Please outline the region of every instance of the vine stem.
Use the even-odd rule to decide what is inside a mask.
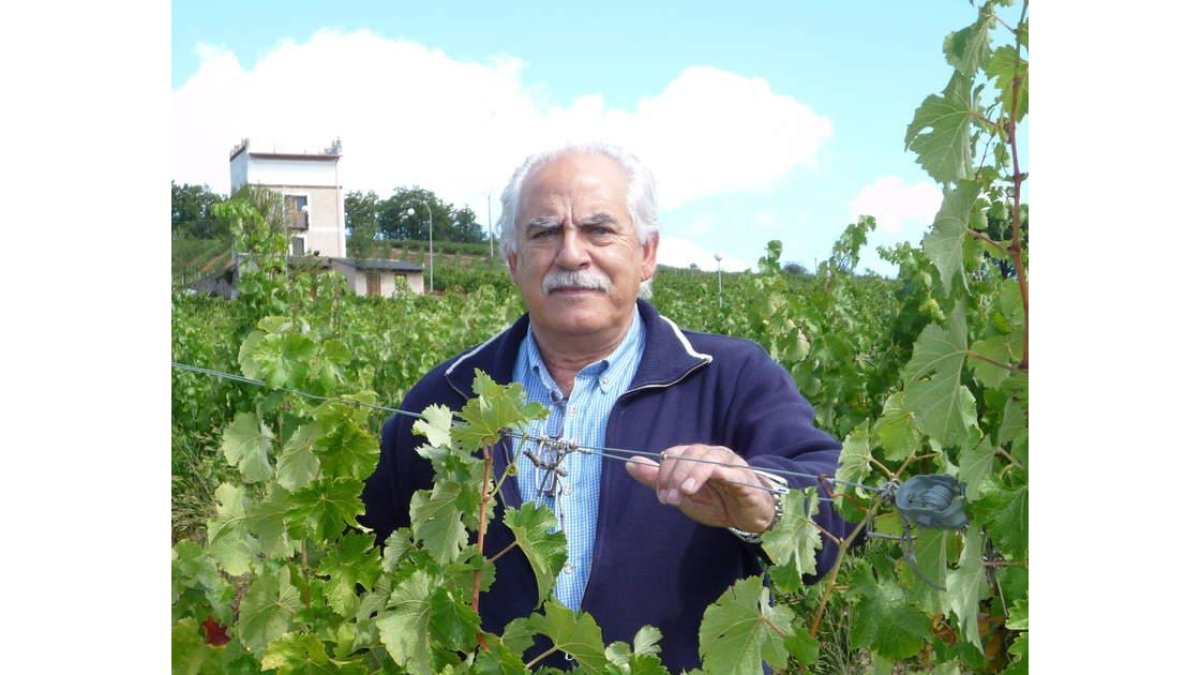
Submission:
[[[840,546],[843,540],[830,532],[814,521],[812,523],[820,533],[824,535],[829,539],[834,542],[835,542]]]
[[[880,505],[880,501],[875,501],[865,517],[845,540],[839,544],[838,553],[817,609],[811,626],[809,630],[809,636],[815,638],[817,634],[826,607],[836,584],[836,580],[850,543],[853,542],[874,516]]]
[[[869,456],[868,459],[870,463],[876,466],[886,474],[888,474],[889,480],[896,476],[892,475],[888,467],[872,456]]]
[[[480,558],[484,559],[484,547],[486,524],[486,515],[489,499],[489,492],[488,488],[491,478],[492,456],[488,445],[484,444],[482,448],[484,467],[481,491],[481,502],[478,515],[478,533],[477,548]],[[482,568],[474,572],[472,609],[477,615],[479,611],[480,592],[482,572]],[[477,643],[482,651],[489,651],[481,629],[476,635]]]
[[[517,542],[515,540],[506,546],[498,552],[492,557],[486,561],[490,564],[494,564],[496,560],[504,555],[510,551],[517,546]]]
[[[1006,254],[1012,253],[1010,249],[995,241],[981,232],[972,229],[968,229],[967,232],[970,236],[974,237],[992,246],[1000,252]]]
[[[1006,458],[1014,465],[1018,468],[1024,470],[1024,466],[1013,456],[1001,447],[996,447],[996,452],[1000,454]]]
[[[867,525],[871,521],[882,504],[880,500],[874,499],[865,517],[845,539],[840,542],[834,565],[828,577],[827,583],[809,631],[810,637],[816,637],[826,607],[836,585],[837,577],[848,549]],[[910,455],[894,473],[888,473],[892,476],[900,476],[914,460],[916,455]]]
[[[533,666],[550,655],[559,650],[557,647],[552,647],[547,650],[535,657],[535,658],[525,665],[526,668],[531,670]]]
[[[983,355],[968,349],[965,352],[966,355],[994,366],[1000,368],[1014,372],[1020,372],[1021,368],[1017,366],[1001,363]]]

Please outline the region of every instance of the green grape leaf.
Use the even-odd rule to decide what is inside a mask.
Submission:
[[[316,440],[321,434],[320,426],[316,424],[306,424],[296,429],[288,439],[279,458],[276,476],[278,483],[291,492],[308,484],[317,477],[320,467],[319,461],[313,451]]]
[[[994,78],[996,87],[1000,94],[1005,113],[1019,122],[1028,114],[1029,85],[1028,80],[1028,62],[1019,58],[1014,46],[1006,45],[996,49],[986,63],[985,71],[989,78]],[[1013,103],[1013,81],[1019,73],[1021,80],[1015,115]]]
[[[227,426],[222,436],[222,450],[229,465],[237,467],[247,483],[269,480],[273,474],[268,456],[274,436],[270,429],[259,421],[257,415],[250,413],[240,413],[235,416],[234,421]]]
[[[1028,603],[1026,599],[1020,599],[1012,602],[1006,622],[1005,626],[1011,630],[1016,630],[1029,631]]]
[[[522,653],[529,649],[533,644],[534,640],[534,632],[530,626],[528,617],[520,617],[509,622],[506,626],[502,636],[502,642],[517,653]]]
[[[871,577],[869,569],[864,568],[865,574],[857,575],[855,587],[863,596],[854,606],[854,620],[850,633],[850,644],[856,648],[867,648],[891,661],[915,656],[920,651],[929,632],[929,617],[911,604],[902,589],[893,582],[875,582]]]
[[[529,420],[543,418],[548,414],[548,410],[536,402],[526,403],[523,387],[518,383],[498,385],[488,375],[476,369],[473,390],[477,397],[469,400],[460,413],[465,423],[452,427],[451,434],[460,447],[477,448],[497,442],[508,427],[518,425]]]
[[[973,355],[978,355],[995,362],[1008,365],[1013,359],[1008,350],[1008,338],[1004,336],[994,336],[994,337],[978,340],[971,345],[970,350],[973,354],[969,360],[975,375],[979,382],[986,387],[993,388],[999,387],[1002,382],[1009,377],[1012,371],[996,366]]]
[[[964,180],[959,182],[957,186],[943,201],[934,219],[932,228],[922,239],[922,249],[938,270],[943,287],[948,294],[956,275],[965,277],[964,264],[964,242],[970,230],[970,223],[979,192],[979,183]]]
[[[1008,559],[1023,560],[1026,554],[1028,540],[1028,485],[1022,485],[1014,489],[1004,489],[993,481],[989,480],[980,484],[980,499],[972,505],[972,513],[987,527],[988,533],[999,549]]]
[[[1012,658],[1009,667],[1002,671],[1002,675],[1027,675],[1028,671],[1028,633],[1021,633],[1013,642],[1007,650]]]
[[[961,455],[960,460],[959,479],[966,483],[966,493],[968,500],[974,501],[978,499],[980,494],[980,487],[984,481],[992,475],[993,459],[997,450],[992,446],[987,437],[983,437],[976,445],[967,447]]]
[[[981,651],[983,650],[977,617],[980,599],[987,586],[986,573],[983,561],[983,536],[979,524],[972,524],[964,536],[964,545],[956,570],[949,572],[946,585],[952,610],[958,619],[959,634]]]
[[[998,431],[997,443],[1002,445],[1014,441],[1023,436],[1027,436],[1028,423],[1026,411],[1019,401],[1010,398],[1005,405],[1002,422]]]
[[[634,654],[627,663],[629,670],[629,675],[671,675],[657,655],[644,655]]]
[[[944,588],[946,583],[948,547],[948,542],[951,534],[945,530],[915,529],[916,539],[913,545],[917,568],[925,578]],[[946,613],[949,609],[945,593],[929,586],[917,576],[907,563],[900,567],[900,575],[904,579],[910,599],[929,615],[939,612]]]
[[[776,565],[795,567],[800,574],[816,574],[816,551],[822,547],[822,536],[812,518],[819,510],[817,487],[808,487],[801,490],[789,490],[783,498],[783,514],[779,522],[762,536],[762,548]],[[798,587],[779,589],[784,592],[796,592]]]
[[[213,655],[214,649],[206,644],[199,624],[196,619],[188,617],[179,621],[172,626],[171,658],[173,675],[196,675],[205,671],[204,667]]]
[[[636,655],[651,655],[661,653],[661,648],[658,644],[662,638],[662,634],[660,630],[654,626],[646,625],[641,628],[634,637],[633,646],[633,653]]]
[[[994,21],[994,15],[986,14],[971,25],[947,35],[943,43],[943,49],[947,62],[963,75],[971,78],[981,66],[986,63],[991,52],[989,31]]]
[[[328,578],[328,582],[325,588],[325,596],[331,608],[340,615],[348,617],[354,614],[358,600],[357,585],[370,589],[382,571],[382,560],[373,552],[374,536],[355,533],[350,533],[338,540],[321,562],[316,572]]]
[[[923,329],[914,346],[912,357],[903,372],[905,388],[904,405],[915,415],[919,428],[944,446],[956,445],[969,438],[968,430],[975,425],[974,398],[961,383],[966,347],[966,322],[963,305],[960,300],[949,317],[947,329],[932,323]]]
[[[294,509],[293,514],[304,522],[311,531],[314,538],[321,540],[336,538],[347,526],[356,529],[361,529],[356,518],[365,511],[361,500],[362,482],[349,476],[331,479],[327,478],[316,481],[292,494],[291,499]]]
[[[252,581],[239,607],[237,630],[238,637],[248,650],[261,657],[269,643],[282,635],[288,630],[292,618],[303,606],[299,591],[291,584],[289,568],[283,566],[277,574],[265,571]]]
[[[425,549],[441,564],[445,564],[456,558],[468,542],[467,530],[462,521],[464,512],[456,505],[462,489],[462,484],[445,481],[438,481],[432,490],[420,490],[413,495],[410,504],[410,520],[415,537],[423,543]]]
[[[868,423],[864,422],[856,426],[844,440],[835,477],[839,481],[861,482],[871,471],[870,462],[871,455]]]
[[[380,638],[391,657],[414,675],[430,675],[432,671],[432,649],[430,633],[430,622],[432,610],[431,597],[436,587],[434,578],[423,571],[418,571],[397,586],[393,592],[386,609],[377,620]]]
[[[294,332],[265,334],[256,331],[250,334],[243,342],[239,353],[238,360],[244,375],[251,378],[264,380],[270,388],[298,388],[306,378],[308,365],[316,351],[316,345],[310,337]]]
[[[544,635],[549,638],[555,648],[568,655],[575,660],[585,673],[597,673],[603,671],[607,662],[605,655],[605,647],[599,627],[591,616],[585,613],[577,614],[571,610],[554,602],[548,602],[544,607],[544,614],[534,614],[528,617],[527,627],[532,633]]]
[[[905,148],[916,152],[918,164],[937,182],[947,184],[969,177],[972,167],[970,132],[974,111],[970,93],[971,79],[955,72],[941,95],[929,95],[915,111],[913,120],[907,128],[905,139]]]
[[[785,607],[770,605],[770,590],[764,587],[762,576],[753,576],[738,581],[705,610],[700,629],[700,652],[705,672],[733,675],[761,675],[763,661],[779,669],[786,665],[788,655],[785,644],[792,631],[793,613]]]
[[[785,647],[790,655],[801,665],[809,666],[815,664],[819,658],[821,646],[819,641],[815,637],[810,637],[804,625],[794,626],[790,635],[785,641]]]
[[[376,438],[352,420],[343,418],[323,424],[323,435],[314,443],[324,474],[328,477],[350,477],[360,480],[367,478],[374,470],[379,456],[379,444]]]
[[[217,503],[217,516],[207,521],[207,544],[208,552],[229,575],[239,576],[250,571],[252,552],[246,528],[246,500],[244,488],[222,483],[215,492]]]
[[[1004,566],[995,570],[996,582],[1007,603],[1013,603],[1028,599],[1028,570],[1019,566]]]
[[[447,406],[434,404],[427,407],[422,413],[422,419],[414,422],[413,427],[413,433],[426,436],[431,447],[449,449],[453,447],[451,441],[451,429],[453,425],[453,413]]]
[[[313,674],[334,673],[341,675],[366,675],[369,671],[365,664],[358,659],[342,661],[331,659],[326,651],[325,644],[316,635],[287,632],[269,644],[262,658],[262,670],[274,669],[281,675],[289,675],[293,673]]]
[[[547,508],[528,501],[521,505],[520,509],[506,509],[504,516],[505,525],[513,532],[518,545],[528,560],[534,572],[538,588],[538,601],[545,599],[553,589],[556,578],[568,557],[566,538],[562,531],[550,532],[557,524],[553,513]]]
[[[521,651],[515,649],[506,641],[502,641],[490,634],[485,634],[485,640],[489,648],[478,652],[475,661],[470,670],[471,675],[525,675],[529,672],[520,656]]]
[[[391,574],[385,573],[379,576],[371,589],[362,595],[355,617],[358,622],[364,623],[374,615],[386,610],[393,588],[393,579]]]
[[[245,521],[247,531],[258,540],[260,551],[269,559],[280,559],[288,557],[294,552],[295,546],[288,536],[287,531],[288,520],[293,509],[288,493],[273,484],[267,495],[259,502],[249,507]]]
[[[387,572],[394,572],[401,561],[407,559],[409,554],[414,548],[411,530],[407,528],[397,528],[385,539],[383,550],[383,569]]]
[[[902,461],[920,448],[921,433],[915,426],[913,413],[904,407],[904,391],[897,391],[886,399],[881,416],[872,426],[873,441],[884,450],[884,457],[890,461]]]
[[[633,655],[630,647],[627,643],[618,641],[608,645],[605,649],[605,656],[609,664],[613,664],[619,667],[618,671],[623,672],[627,667]]]
[[[180,604],[189,590],[197,589],[206,606],[198,611],[208,610],[216,620],[226,625],[232,622],[231,604],[234,596],[233,588],[220,573],[214,560],[197,544],[189,540],[181,540],[172,548],[172,601],[173,609]]]
[[[431,599],[431,613],[430,622],[431,634],[436,644],[455,651],[470,652],[476,644],[475,637],[480,627],[480,618],[470,605],[455,601],[447,591],[443,588],[435,592]]]

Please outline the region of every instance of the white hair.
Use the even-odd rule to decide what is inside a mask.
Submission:
[[[501,251],[505,256],[516,254],[518,246],[516,224],[524,182],[534,170],[556,159],[571,155],[600,155],[614,160],[623,170],[627,179],[626,203],[639,243],[646,244],[658,231],[658,220],[656,200],[656,183],[650,170],[634,155],[621,147],[602,143],[573,143],[546,150],[529,156],[513,174],[501,197],[502,210],[498,221]],[[650,298],[650,280],[642,282],[639,289],[639,297]]]

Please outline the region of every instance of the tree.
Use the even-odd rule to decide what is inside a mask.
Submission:
[[[225,201],[224,196],[211,191],[207,185],[178,184],[173,180],[171,184],[172,198],[172,237],[176,239],[227,239],[230,235],[228,228],[213,216],[211,209],[214,205]]]
[[[357,259],[387,258],[386,245],[380,241],[381,235],[378,222],[381,201],[373,191],[364,194],[358,190],[347,194],[345,201],[345,210],[347,233],[347,249],[350,256]]]
[[[461,242],[481,242],[486,240],[483,229],[477,221],[476,215],[470,207],[463,207],[454,211],[452,217],[452,225],[451,240]]]
[[[455,208],[452,204],[445,202],[428,190],[414,186],[405,188],[396,188],[391,196],[378,203],[377,222],[381,236],[387,239],[404,240],[426,240],[430,237],[429,228],[432,217],[433,239],[441,241],[465,241],[478,242],[485,241],[483,230],[477,221],[475,214],[469,207]]]

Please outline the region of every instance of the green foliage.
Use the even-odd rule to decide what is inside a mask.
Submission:
[[[540,508],[531,502],[526,502],[518,509],[508,508],[505,513],[505,523],[513,532],[518,545],[527,557],[536,577],[540,601],[549,596],[556,578],[567,559],[567,539],[561,530],[551,533],[557,526],[554,515],[546,508]]]
[[[736,675],[756,675],[762,672],[763,661],[775,667],[784,667],[788,654],[785,644],[792,632],[793,613],[789,609],[771,603],[769,592],[763,585],[763,579],[757,576],[739,580],[705,611],[700,630],[700,652],[706,672]]]
[[[225,240],[229,237],[229,232],[214,214],[213,207],[223,202],[225,198],[221,195],[212,192],[207,185],[178,184],[171,181],[171,213],[172,239]]]
[[[362,479],[375,467],[382,413],[370,405],[393,405],[431,367],[505,328],[522,312],[501,262],[479,270],[438,267],[440,298],[404,294],[385,300],[354,297],[336,277],[288,264],[276,198],[250,189],[211,207],[212,215],[230,234],[243,261],[235,301],[176,294],[172,302],[172,360],[262,379],[266,388],[177,370],[172,373],[173,477],[191,492],[172,553],[172,656],[174,672],[525,673],[542,665],[524,654],[538,634],[575,659],[584,672],[661,673],[657,630],[647,626],[632,643],[605,644],[594,620],[549,601],[566,549],[548,511],[528,505],[503,511],[504,523],[533,569],[544,606],[495,635],[482,630],[472,591],[492,585],[495,561],[481,556],[478,523],[494,516],[496,488],[484,454],[503,434],[546,412],[525,402],[522,390],[476,377],[473,397],[460,412],[432,406],[414,426],[427,440],[419,450],[434,466],[435,483],[411,501],[412,527],[393,532],[380,555],[358,523]],[[1028,206],[1017,202],[1011,136],[1028,110],[1027,47],[1004,23],[1027,35],[1025,14],[999,22],[1000,3],[983,1],[974,20],[941,44],[951,75],[948,87],[919,104],[903,138],[918,163],[946,189],[946,198],[920,247],[904,244],[879,252],[899,268],[896,280],[855,272],[875,223],[869,215],[849,224],[826,260],[810,273],[788,272],[780,242],[770,243],[755,273],[715,274],[660,268],[653,284],[657,308],[686,328],[735,335],[754,341],[789,372],[814,407],[817,424],[844,440],[837,478],[873,486],[928,473],[951,473],[964,483],[970,527],[964,531],[914,530],[912,542],[874,539],[861,552],[819,530],[811,520],[820,491],[788,492],[782,522],[764,537],[770,591],[760,575],[739,581],[706,611],[699,635],[705,673],[761,672],[761,663],[821,672],[905,669],[909,672],[1025,672],[1028,667]],[[350,220],[420,242],[428,232],[425,208],[399,199],[433,196],[414,189],[388,198],[356,194]],[[839,485],[833,503],[852,521],[893,538],[905,533],[895,512],[869,490]],[[838,565],[819,585],[803,586],[819,548],[837,548]],[[435,233],[455,227],[453,209],[433,202]],[[208,644],[209,620],[225,629],[229,644]]]

